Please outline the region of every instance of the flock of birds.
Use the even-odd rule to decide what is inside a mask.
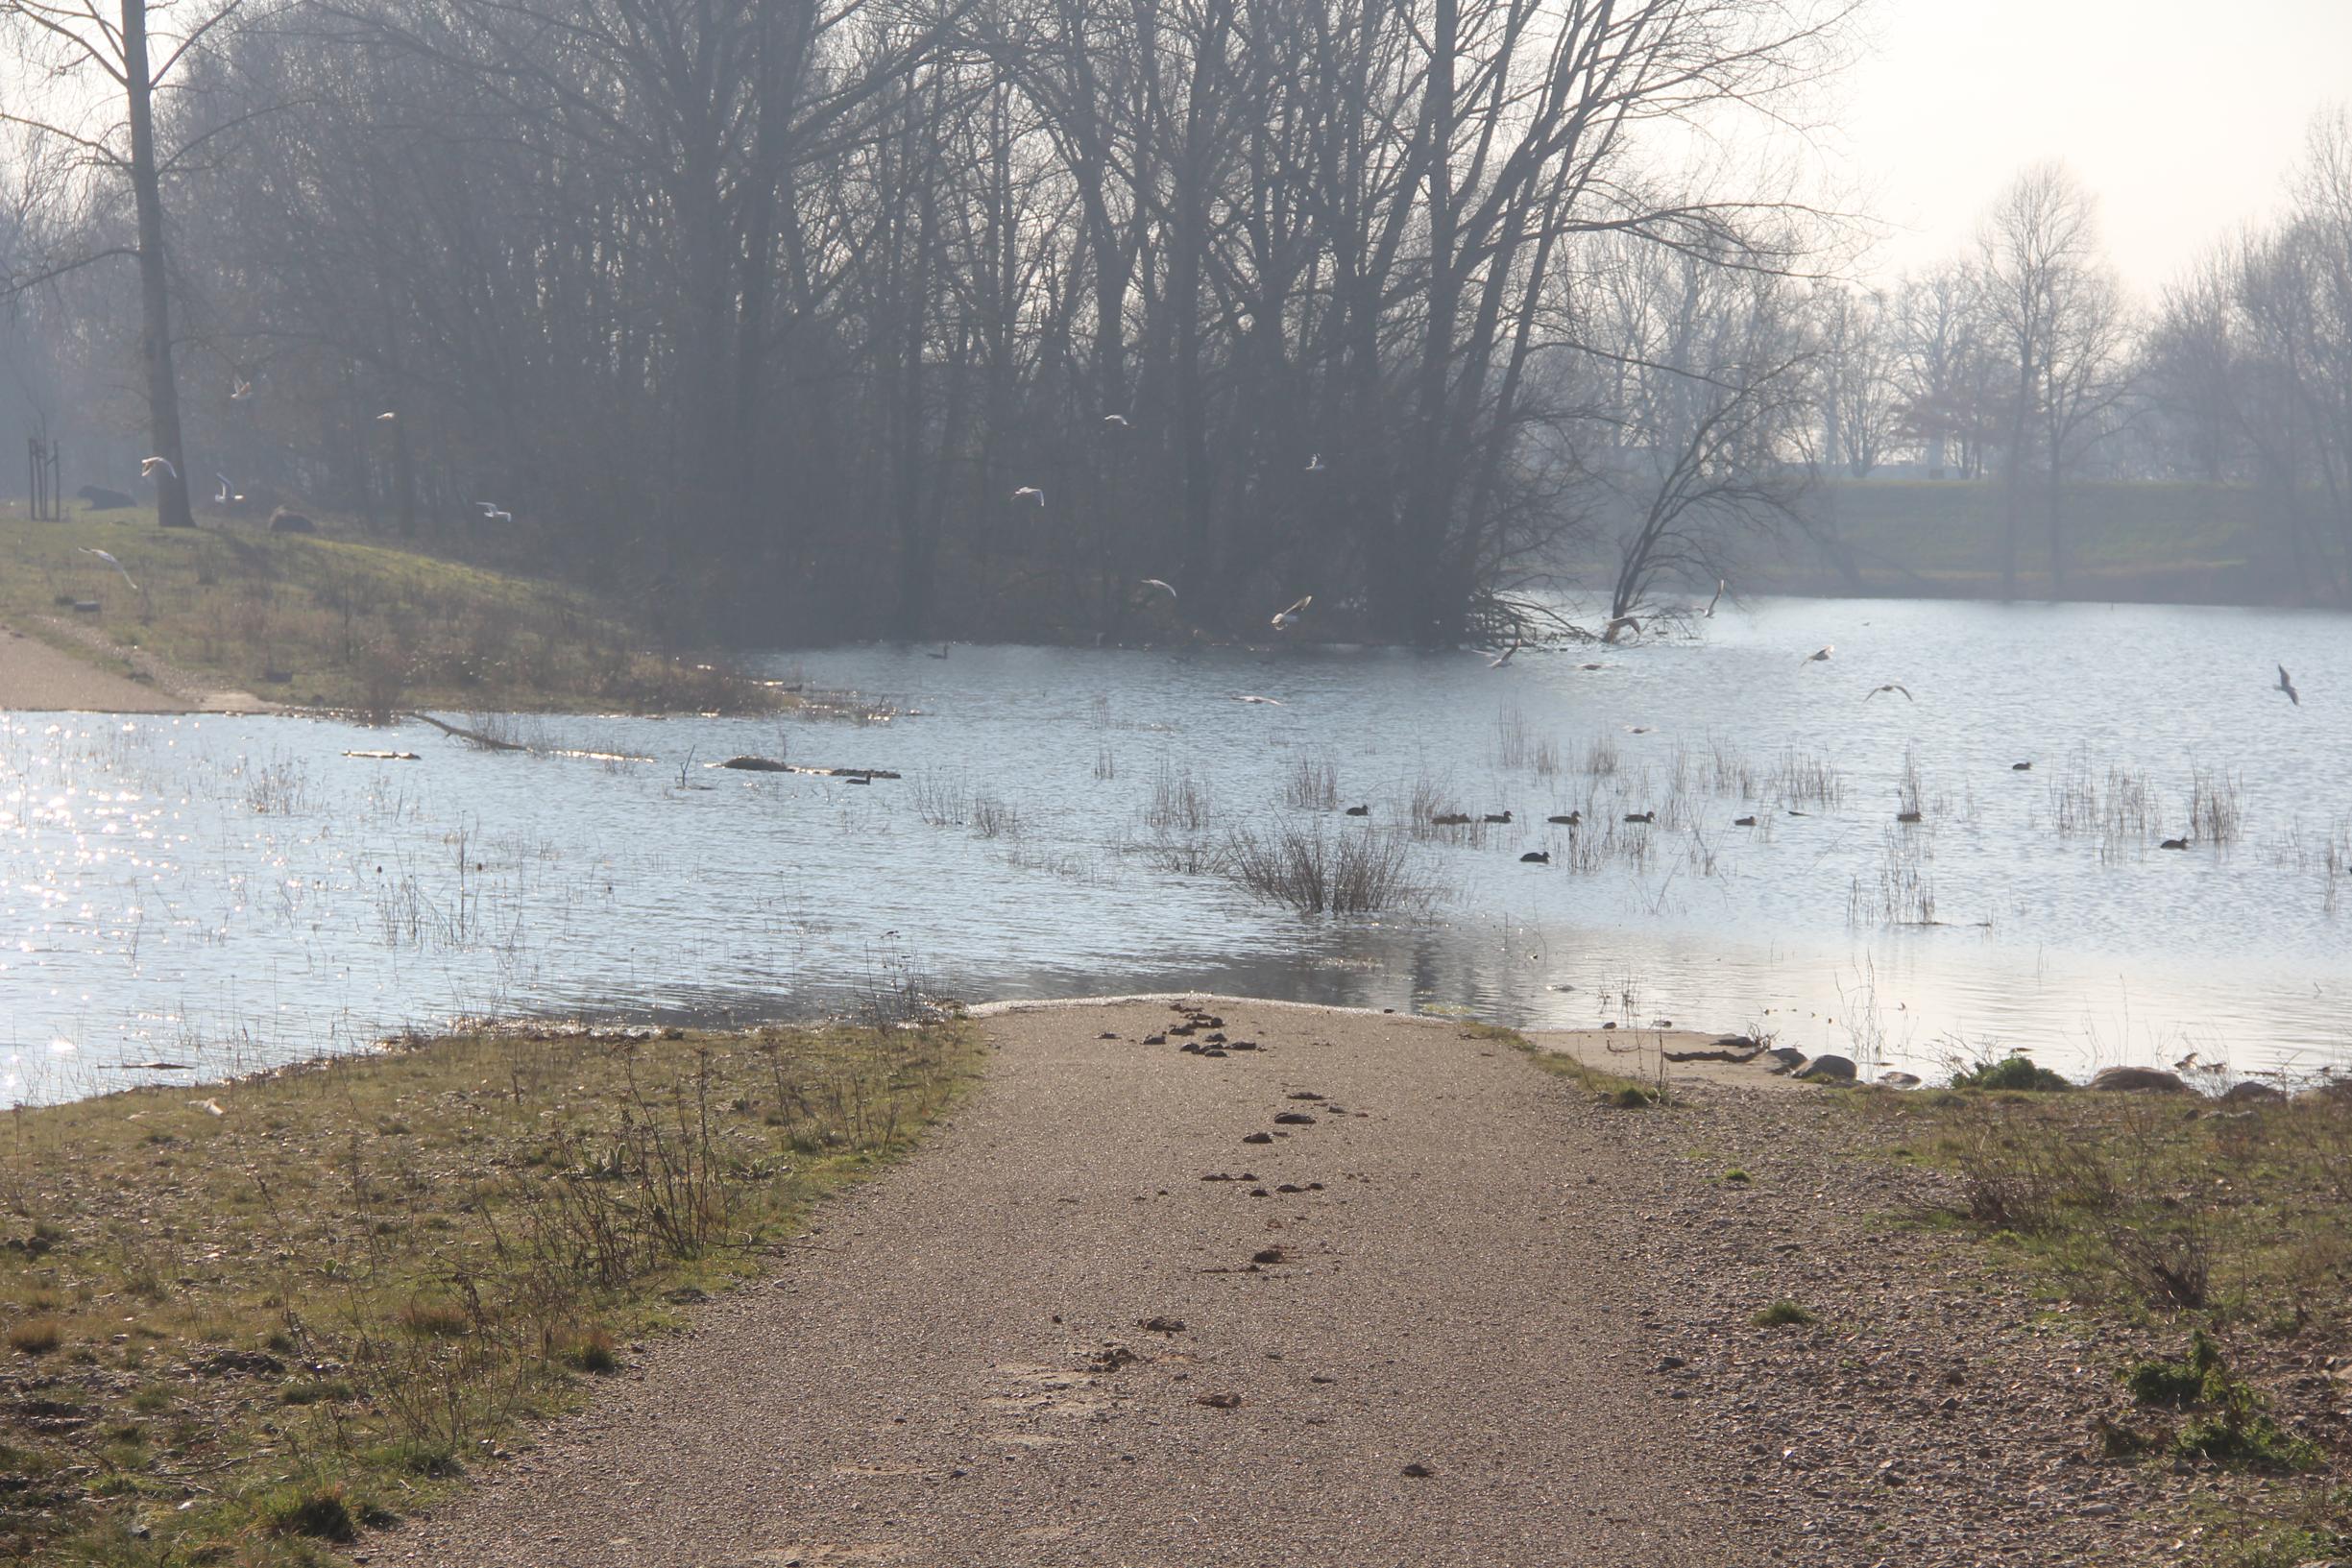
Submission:
[[[155,455],[142,459],[140,466],[140,477],[152,480],[160,472],[176,482],[181,476],[178,468],[167,456]],[[226,507],[243,504],[248,497],[238,493],[227,475],[215,471],[216,487],[212,499],[216,506]],[[490,501],[476,500],[470,503],[486,522],[511,522],[515,519],[512,511]],[[236,402],[251,401],[255,395],[253,380],[232,374],[230,399]],[[400,416],[396,410],[386,410],[374,417],[373,422],[379,424],[398,424]],[[1042,492],[1026,491],[1018,494],[1036,495],[1042,505]]]

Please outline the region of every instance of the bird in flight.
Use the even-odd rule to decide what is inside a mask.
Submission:
[[[1128,416],[1117,413],[1111,413],[1104,416],[1103,422],[1106,425],[1122,428],[1128,428],[1132,423]]]
[[[1177,591],[1166,581],[1154,578],[1142,580],[1138,586],[1147,589],[1157,589],[1166,591],[1172,600],[1178,598]]]
[[[2278,667],[2279,680],[2276,688],[2289,697],[2293,705],[2299,707],[2299,694],[2285,667],[2281,663]]]
[[[1905,687],[1899,683],[1888,683],[1866,694],[1865,702],[1879,694],[1886,692],[1899,692],[1905,696],[1906,700],[1915,701],[1915,699]]]
[[[249,380],[241,377],[232,376],[232,388],[230,395],[230,400],[249,400],[253,397],[254,391],[253,383]]]
[[[1032,497],[1042,509],[1046,503],[1045,495],[1041,488],[1032,486],[1025,486],[1015,490],[1010,497],[1016,501]]]
[[[392,411],[385,411],[376,417],[376,422],[396,422],[398,418],[397,412]]]
[[[1833,654],[1833,644],[1825,646],[1805,658],[1800,662],[1829,662]]]
[[[1303,596],[1286,609],[1276,614],[1269,623],[1277,631],[1287,631],[1296,624],[1303,612],[1311,605],[1313,594]]]
[[[217,487],[213,504],[226,507],[233,502],[241,503],[245,498],[242,495],[233,494],[230,482],[225,475],[216,471]]]
[[[140,470],[142,477],[152,478],[158,469],[167,473],[176,480],[180,477],[175,465],[163,456],[151,456],[141,461]]]
[[[1327,467],[1320,453],[1314,453],[1304,470],[1312,473],[1325,471]]]
[[[118,559],[107,550],[91,547],[81,547],[81,552],[92,555],[114,568],[123,578],[127,585],[136,591],[137,586]]]
[[[511,512],[497,507],[495,503],[477,500],[474,504],[485,520],[510,522],[514,519]]]

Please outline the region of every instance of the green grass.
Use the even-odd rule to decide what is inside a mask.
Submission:
[[[1995,1060],[1981,1061],[1954,1074],[1951,1083],[1952,1089],[2030,1092],[2064,1092],[2075,1086],[2061,1074],[2033,1063],[2028,1057],[2011,1056]]]
[[[0,1558],[34,1562],[303,1564],[354,1528],[410,1510],[625,1363],[625,1346],[681,1322],[678,1305],[759,1273],[821,1195],[904,1152],[970,1078],[979,1049],[969,1025],[910,1031],[784,1030],[638,1040],[469,1035],[215,1088],[157,1088],[17,1113],[0,1128],[0,1322],[41,1325],[38,1349],[0,1350],[0,1411],[44,1414],[0,1418]]]
[[[1756,1327],[1802,1326],[1815,1322],[1815,1314],[1794,1301],[1782,1298],[1774,1301],[1752,1315],[1751,1321]]]
[[[2259,496],[2243,488],[2185,483],[2083,482],[2067,484],[2061,508],[2070,564],[2067,590],[2073,596],[2233,601],[2292,596],[2296,587],[2265,552]],[[1853,550],[1865,587],[1877,591],[1978,596],[1999,591],[2005,494],[2000,481],[1830,480],[1806,503],[1813,516],[1832,522],[1838,537]],[[2047,512],[2043,497],[2028,491],[2020,531],[2019,591],[2036,596],[2049,592]],[[1799,546],[1777,577],[1785,585],[1835,590],[1844,581],[1808,547]]]
[[[769,689],[652,650],[654,639],[624,608],[572,589],[327,532],[316,537],[272,536],[259,523],[208,521],[197,530],[161,530],[147,511],[83,516],[38,524],[0,516],[0,620],[120,674],[125,666],[45,621],[58,621],[151,655],[201,678],[275,700],[378,712],[408,706],[499,711],[593,708],[684,712],[776,706]],[[85,550],[106,549],[119,560],[137,590]],[[97,615],[76,614],[76,601],[98,603]]]

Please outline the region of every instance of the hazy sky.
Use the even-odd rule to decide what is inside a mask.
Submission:
[[[2110,253],[2129,284],[2150,295],[2216,237],[2273,209],[2314,112],[2352,98],[2352,0],[1875,0],[1874,46],[1843,86],[1842,131],[1830,147],[1892,228],[1871,270],[1890,274],[1934,260],[1968,240],[1977,218],[2019,167],[2047,157],[2061,157],[2097,195]]]

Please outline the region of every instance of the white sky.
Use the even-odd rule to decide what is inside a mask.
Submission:
[[[1840,87],[1825,147],[1889,230],[1865,269],[1887,277],[1939,260],[1968,242],[1981,214],[2016,171],[2042,158],[2061,157],[2097,197],[2109,253],[2128,284],[2149,298],[2213,241],[2275,209],[2314,113],[2352,99],[2352,0],[1874,0],[1868,50]]]

